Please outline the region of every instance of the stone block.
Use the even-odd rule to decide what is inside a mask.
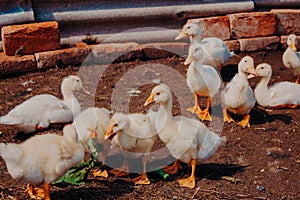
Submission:
[[[274,13],[270,12],[252,12],[250,13],[245,13],[229,14],[228,16],[230,25],[231,37],[231,38],[236,39],[243,38],[262,37],[275,35],[276,31],[276,17]]]
[[[37,63],[37,68],[41,69],[45,69],[52,68],[56,66],[58,67],[62,67],[71,65],[74,66],[78,66],[82,64],[87,57],[89,55],[90,51],[89,47],[85,44],[81,42],[78,42],[75,47],[64,49],[57,50],[38,53],[34,53]]]
[[[175,42],[171,43],[150,43],[141,45],[141,47],[143,50],[145,56],[149,59],[156,59],[160,58],[169,57],[176,55],[183,57],[186,57],[188,53],[188,51],[190,44],[188,43],[178,42]]]
[[[33,55],[15,56],[8,56],[3,53],[4,52],[0,52],[0,76],[8,75],[11,74],[20,73],[31,72],[37,70],[36,62],[34,57]]]
[[[300,10],[286,9],[274,9],[270,11],[276,15],[277,25],[277,33],[280,35],[284,35],[293,33],[296,34],[300,34],[300,25],[299,21],[300,17]]]
[[[239,39],[238,40],[240,44],[240,50],[243,51],[249,51],[268,50],[275,50],[278,48],[279,44],[279,37],[275,36],[270,36],[272,37],[259,37],[255,38]]]
[[[220,16],[216,17],[211,17],[194,19],[190,19],[187,23],[198,23],[202,30],[202,38],[211,37],[215,37],[219,38],[223,40],[227,40],[230,39],[229,21],[227,16]]]
[[[60,48],[60,39],[59,32],[58,23],[53,21],[54,22],[48,22],[36,23],[17,25],[6,26],[2,27],[2,31],[1,33],[3,45],[3,50],[6,55],[13,56],[18,53],[24,55],[53,50]]]
[[[89,47],[91,48],[92,52],[92,56],[91,64],[109,64],[113,62],[117,62],[133,60],[135,59],[142,58],[142,52],[138,43],[133,42],[130,42],[126,43],[111,43],[95,45],[90,45]]]

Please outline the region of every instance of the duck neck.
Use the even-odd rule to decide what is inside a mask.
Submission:
[[[199,43],[200,41],[201,43],[201,38],[202,40],[201,35],[202,34],[198,34],[190,36],[191,43],[193,40]]]
[[[260,89],[258,90],[263,91],[267,90],[268,84],[270,80],[271,77],[269,76],[265,76],[267,77],[262,77],[259,83],[257,84],[256,89]]]
[[[171,119],[173,117],[172,112],[172,99],[169,99],[169,101],[165,103],[162,103],[160,107],[158,112],[160,113],[158,114],[162,114],[159,116],[163,116],[167,118],[165,119]]]
[[[190,66],[193,68],[191,69],[198,71],[196,72],[201,72],[203,68],[202,67],[202,60],[200,59],[194,59]]]
[[[247,81],[247,74],[240,70],[238,72],[239,76],[243,79],[246,79]]]
[[[70,110],[71,110],[73,114],[73,118],[74,117],[78,114],[80,113],[81,109],[80,105],[75,95],[74,96],[74,91],[71,90],[66,88],[63,86],[62,85],[61,89],[63,97],[63,103],[65,103],[69,109]]]

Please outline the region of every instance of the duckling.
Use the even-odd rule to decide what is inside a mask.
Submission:
[[[247,78],[247,74],[250,74],[250,78],[254,73],[255,75],[254,62],[253,58],[249,56],[244,56],[240,61],[238,65],[238,72],[231,80],[226,86],[224,90],[222,90],[221,95],[221,99],[223,106],[224,121],[230,122],[235,121],[228,115],[227,110],[235,114],[244,115],[244,118],[241,122],[237,123],[243,127],[250,127],[250,117],[249,112],[254,106],[256,102],[253,91],[249,85]]]
[[[173,165],[174,170],[175,169],[179,168],[179,161],[191,164],[192,170],[190,177],[186,179],[178,180],[181,187],[195,188],[195,173],[197,161],[200,162],[205,160],[212,155],[225,140],[225,137],[221,137],[207,128],[203,123],[198,120],[181,116],[173,117],[172,112],[172,96],[170,88],[164,84],[159,84],[153,88],[150,95],[144,105],[146,106],[152,103],[161,104],[155,119],[155,126],[158,136],[165,144],[170,153],[176,160]]]
[[[32,198],[43,198],[46,200],[50,200],[50,184],[62,176],[68,169],[77,164],[82,160],[84,153],[84,149],[77,136],[75,129],[71,126],[68,125],[64,127],[62,136],[57,134],[51,134],[37,135],[20,144],[7,143],[9,144],[0,143],[0,155],[5,160],[8,172],[15,179],[29,183],[26,191],[30,196]],[[35,188],[33,187],[41,184],[43,184],[43,188]]]
[[[203,120],[207,120],[212,121],[212,119],[209,113],[209,108],[211,104],[211,100],[219,91],[222,85],[222,82],[219,74],[215,68],[211,66],[202,64],[202,60],[204,52],[201,46],[195,48],[192,55],[193,57],[193,62],[189,65],[187,73],[187,79],[186,77],[187,84],[190,89],[194,94],[195,103],[193,107],[186,109],[191,112],[198,114],[199,118],[203,121]],[[208,97],[207,101],[207,105],[206,109],[202,111],[199,105],[198,100],[199,96]]]
[[[157,139],[157,135],[154,127],[151,120],[150,116],[140,113],[127,114],[121,113],[115,113],[112,117],[110,121],[110,127],[105,137],[111,141],[112,145],[117,147],[121,149],[125,154],[125,158],[123,166],[119,169],[112,172],[128,172],[128,169],[126,157],[130,156],[131,157],[137,158],[141,157],[143,165],[143,173],[138,177],[132,180],[136,184],[151,184],[146,174],[147,157],[151,151],[151,150]],[[118,175],[120,173],[114,173]]]
[[[97,143],[99,143],[103,144],[102,161],[103,167],[105,164],[107,155],[110,144],[109,142],[105,140],[105,133],[108,131],[110,118],[110,111],[105,108],[89,107],[81,112],[74,120],[72,124],[75,128],[79,138],[82,143],[87,150],[89,149],[88,146],[89,140],[94,137],[97,138]],[[96,176],[108,177],[108,173],[107,173],[106,169],[99,171],[95,171],[93,174]]]
[[[0,117],[0,123],[3,124],[12,125],[16,127],[17,132],[30,133],[39,130],[47,128],[51,123],[67,123],[72,121],[81,111],[81,107],[79,103],[74,94],[75,91],[83,91],[88,94],[90,94],[83,86],[80,78],[73,75],[71,75],[64,78],[61,85],[61,90],[63,97],[63,101],[54,96],[49,94],[44,94],[36,95],[32,97],[20,104],[10,111],[7,115]]]
[[[288,48],[287,48],[282,57],[283,65],[293,71],[296,76],[298,76],[297,81],[296,79],[295,83],[299,84],[300,74],[300,52],[297,52],[296,46],[297,42],[297,39],[295,34],[290,34],[287,39]]]
[[[191,44],[189,49],[187,58],[184,63],[185,65],[189,65],[192,61],[192,54],[194,46],[201,46],[205,52],[203,60],[203,64],[204,64],[216,67],[220,70],[221,69],[223,64],[228,61],[228,59],[234,55],[234,52],[230,52],[230,51],[224,42],[224,41],[218,38],[214,37],[210,37],[202,39],[201,38],[202,33],[201,29],[199,25],[195,23],[189,23],[185,25],[184,25],[182,30],[180,34],[174,39],[177,40],[187,36],[190,37]]]
[[[275,83],[269,87],[268,84],[272,75],[272,66],[266,63],[261,63],[256,68],[256,76],[262,77],[260,81],[257,85],[254,90],[254,94],[257,100],[258,104],[264,107],[283,108],[297,108],[300,103],[300,85],[295,83],[286,81]]]

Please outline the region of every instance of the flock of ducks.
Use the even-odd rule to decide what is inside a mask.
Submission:
[[[194,106],[186,109],[191,112],[197,114],[200,120],[183,116],[172,116],[172,91],[166,84],[161,83],[154,87],[144,105],[155,103],[160,105],[159,110],[155,112],[150,110],[147,114],[137,113],[116,113],[112,115],[110,111],[105,108],[90,107],[82,111],[74,92],[81,91],[90,94],[83,86],[81,79],[77,76],[71,75],[64,78],[61,85],[63,101],[52,95],[45,94],[33,96],[16,107],[4,116],[0,117],[0,123],[14,126],[18,132],[29,133],[47,128],[52,123],[70,123],[63,128],[63,135],[51,134],[36,135],[20,144],[0,143],[0,155],[6,162],[8,172],[13,178],[29,183],[26,192],[33,198],[50,200],[50,184],[59,178],[70,168],[83,160],[90,138],[96,138],[97,142],[103,144],[102,158],[104,164],[111,145],[121,149],[125,157],[123,166],[118,169],[111,169],[110,173],[121,176],[129,173],[126,157],[141,158],[143,165],[143,173],[132,181],[136,184],[151,184],[146,174],[147,158],[158,138],[163,142],[175,160],[174,165],[163,167],[167,173],[174,174],[181,168],[180,162],[190,164],[192,168],[190,177],[178,181],[181,187],[194,188],[196,164],[208,158],[227,140],[208,128],[202,121],[207,120],[212,120],[209,110],[213,97],[221,93],[221,103],[223,110],[224,122],[234,122],[228,112],[243,116],[243,120],[237,123],[243,127],[250,127],[250,117],[249,113],[256,103],[264,107],[283,108],[281,107],[296,108],[300,103],[300,84],[289,82],[278,82],[270,86],[268,84],[272,74],[272,67],[266,63],[259,64],[255,70],[253,57],[246,56],[239,61],[238,72],[224,88],[219,72],[222,66],[233,54],[219,38],[211,37],[201,40],[201,28],[196,24],[189,23],[185,25],[176,40],[186,36],[190,38],[191,43],[187,58],[184,64],[189,65],[186,78],[187,84],[195,98]],[[284,65],[292,70],[299,78],[300,74],[300,56],[295,47],[297,37],[292,33],[287,40],[288,47],[282,57]],[[257,76],[262,78],[253,91],[249,85],[248,79]],[[201,109],[198,101],[200,97],[207,97],[207,105],[205,109]],[[108,172],[105,168],[95,174],[108,178]],[[33,187],[43,183],[43,188]]]

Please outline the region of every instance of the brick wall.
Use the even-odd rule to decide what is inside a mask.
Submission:
[[[209,8],[202,6],[202,14],[192,9],[184,8],[190,12],[183,12],[177,9],[175,13],[180,13],[185,15],[178,15],[169,20],[177,19],[176,26],[171,26],[163,30],[156,30],[151,31],[142,29],[119,34],[101,35],[90,35],[63,37],[65,29],[60,21],[55,21],[43,23],[21,23],[17,26],[9,25],[2,26],[2,41],[5,52],[0,52],[0,75],[18,72],[34,71],[41,68],[50,68],[59,65],[79,65],[83,62],[91,61],[97,63],[109,63],[115,60],[122,61],[136,59],[147,56],[150,59],[169,56],[173,53],[180,55],[186,55],[189,44],[188,40],[184,40],[177,42],[173,41],[175,37],[179,32],[183,22],[190,22],[199,23],[203,30],[203,37],[218,37],[224,40],[230,49],[236,51],[253,51],[275,49],[283,47],[284,49],[287,35],[291,33],[300,34],[300,24],[296,22],[300,15],[300,9],[268,9],[265,11],[258,8],[250,8],[249,12],[243,11],[247,10],[250,4],[262,4],[262,1],[246,1],[241,3],[245,6],[241,12],[236,12],[236,8],[232,8],[231,12],[227,9],[222,12],[215,8],[217,13],[209,13],[216,16],[206,16],[196,17],[194,16],[207,15],[204,11]],[[169,10],[163,11],[164,15],[174,15],[174,9],[171,5],[167,5]],[[87,41],[99,43],[98,45],[91,45],[82,43],[82,41]],[[213,4],[223,9],[224,3],[217,3]],[[59,25],[52,29],[46,29],[49,27],[53,27],[53,23]],[[277,3],[273,1],[275,8],[281,6]],[[293,7],[300,5],[300,3],[294,2]],[[8,14],[0,12],[0,17]],[[185,7],[180,4],[176,9]],[[287,1],[290,6],[293,1]],[[157,17],[157,21],[164,21]],[[281,5],[286,2],[285,1],[281,1]],[[18,37],[18,42],[14,39]],[[190,20],[189,17],[195,17]],[[266,5],[262,8],[266,9]],[[157,54],[155,49],[159,51]],[[171,2],[166,1],[167,4]],[[28,31],[34,29],[32,32]]]

